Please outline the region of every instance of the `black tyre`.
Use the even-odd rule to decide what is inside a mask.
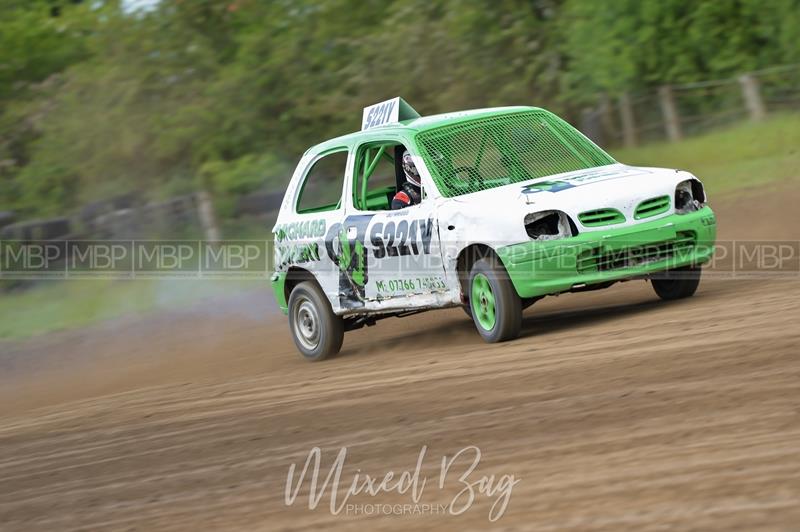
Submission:
[[[492,343],[514,339],[520,334],[522,315],[521,301],[512,284],[505,269],[496,258],[487,257],[476,261],[471,268],[469,279],[469,299],[473,321],[478,331],[485,341]]]
[[[319,361],[339,352],[343,343],[344,329],[343,319],[333,313],[329,302],[315,282],[305,281],[295,286],[290,295],[288,305],[290,330],[295,344],[303,357],[311,361]]]
[[[536,297],[531,298],[521,298],[521,310],[523,311],[531,306],[541,298]],[[469,302],[468,300],[467,303],[462,305],[461,307],[467,317],[471,320],[473,320],[473,317]]]
[[[700,282],[701,274],[702,269],[698,266],[693,266],[689,267],[677,268],[653,276],[651,280],[654,290],[659,297],[664,300],[674,300],[692,296],[696,291]]]

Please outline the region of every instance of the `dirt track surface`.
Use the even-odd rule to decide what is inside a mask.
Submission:
[[[799,277],[769,280],[732,280],[708,275],[694,298],[674,303],[659,302],[645,282],[629,282],[600,292],[562,296],[539,302],[525,313],[522,339],[501,345],[484,345],[460,310],[452,310],[381,322],[375,327],[348,334],[342,355],[323,364],[307,364],[294,352],[284,320],[268,323],[261,317],[171,316],[62,334],[2,348],[37,363],[12,365],[0,383],[0,530],[57,530],[354,529],[481,529],[489,526],[543,530],[644,529],[796,529],[800,520],[800,284]],[[322,481],[342,445],[347,447],[340,497],[357,472],[377,476],[414,469],[421,447],[427,446],[420,476],[428,479],[419,504],[448,504],[462,487],[457,483],[469,460],[458,460],[438,490],[440,460],[475,445],[483,454],[469,481],[491,474],[516,476],[506,513],[493,525],[487,519],[495,497],[480,495],[463,515],[332,515],[328,490],[315,510],[308,510],[307,484],[291,507],[283,503],[289,464],[301,466],[314,446],[322,448]],[[761,196],[768,214],[753,201],[720,200],[716,205],[723,238],[797,239],[797,183]],[[371,495],[352,496],[350,503],[413,503],[411,493]]]

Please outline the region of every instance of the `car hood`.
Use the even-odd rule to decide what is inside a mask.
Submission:
[[[638,204],[645,200],[664,195],[672,199],[677,183],[695,177],[687,172],[671,169],[636,167],[620,164],[614,164],[605,166],[550,176],[498,187],[451,199],[457,203],[474,205],[477,210],[490,209],[495,212],[507,212],[516,216],[520,211],[527,213],[553,209],[564,211],[578,223],[578,214],[587,211],[606,208],[615,208],[625,214],[626,224],[638,223],[633,214]],[[669,209],[664,215],[670,214],[673,209]]]

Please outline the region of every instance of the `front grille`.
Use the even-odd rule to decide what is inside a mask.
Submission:
[[[664,195],[646,200],[640,203],[636,208],[634,216],[635,219],[642,219],[657,215],[667,211],[670,206],[670,196]]]
[[[617,270],[634,267],[684,256],[692,252],[696,242],[696,234],[692,231],[676,232],[676,238],[671,240],[632,246],[604,253],[600,247],[582,252],[577,258],[577,272],[582,273]]]
[[[578,217],[580,221],[584,226],[591,227],[603,226],[621,223],[625,221],[624,215],[618,210],[611,208],[604,208],[580,213]]]

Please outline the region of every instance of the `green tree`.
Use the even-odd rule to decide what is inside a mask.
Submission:
[[[95,12],[78,0],[59,2],[43,0],[0,0],[0,68],[0,209],[19,206],[18,201],[24,190],[16,180],[21,171],[31,160],[31,145],[41,134],[40,126],[49,108],[49,92],[57,83],[56,76],[70,66],[87,58],[86,36],[95,23]]]
[[[422,0],[162,0],[150,11],[126,12],[119,0],[76,2],[69,0],[0,0],[0,181],[0,209],[14,208],[29,216],[70,211],[87,201],[134,190],[153,198],[201,188],[211,191],[230,214],[237,196],[262,188],[282,188],[301,153],[311,144],[358,129],[362,107],[400,94],[423,114],[497,105],[529,104],[547,106],[570,117],[602,93],[651,89],[657,85],[732,76],[744,70],[800,61],[800,0],[734,0],[723,2],[683,0],[452,0],[445,3]]]
[[[562,78],[565,97],[589,100],[599,91],[615,92],[664,84],[686,82],[731,76],[747,70],[798,60],[800,51],[796,44],[800,35],[800,3],[796,0],[741,0],[725,2],[700,2],[693,0],[567,0],[559,20],[565,69]]]

